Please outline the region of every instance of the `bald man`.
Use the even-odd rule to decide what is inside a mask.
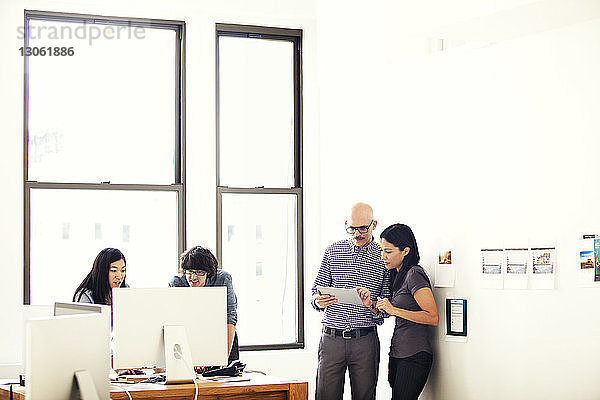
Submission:
[[[315,309],[325,312],[322,321],[323,329],[318,352],[318,364],[316,388],[316,400],[342,400],[346,368],[349,371],[352,399],[374,399],[379,369],[380,347],[376,326],[383,322],[383,315],[363,306],[338,303],[337,299],[329,295],[323,295],[318,292],[317,286],[353,289],[360,287],[368,288],[374,302],[379,297],[389,297],[389,278],[381,258],[381,249],[378,243],[373,240],[373,231],[377,225],[372,209],[367,203],[357,203],[352,208],[345,225],[346,230],[350,237],[332,244],[326,249],[316,278],[312,288],[312,304]]]

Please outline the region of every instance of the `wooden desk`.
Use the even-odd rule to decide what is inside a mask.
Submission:
[[[308,386],[307,382],[285,379],[254,373],[243,374],[251,381],[231,382],[218,382],[198,381],[199,390],[198,395],[198,400],[219,399],[225,399],[274,400],[278,399],[285,400],[308,400]],[[154,384],[150,385],[146,384],[125,384],[119,386],[127,389],[133,400],[152,399],[169,399],[186,400],[194,398],[195,388],[194,384],[164,385]],[[111,385],[110,398],[114,400],[128,400],[129,398],[126,393],[115,386]],[[25,400],[24,387],[18,386],[13,386],[13,400]],[[10,400],[8,386],[0,386],[0,400]]]

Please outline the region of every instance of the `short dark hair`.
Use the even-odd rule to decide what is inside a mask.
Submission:
[[[402,251],[407,247],[411,249],[402,262],[402,266],[398,272],[394,269],[390,271],[390,288],[392,292],[399,289],[403,283],[407,273],[413,266],[418,265],[420,258],[419,252],[415,236],[411,228],[404,224],[397,223],[387,227],[379,236]]]
[[[218,262],[216,258],[209,249],[200,246],[196,246],[189,249],[182,254],[180,258],[180,272],[183,273],[187,270],[202,270],[207,272],[208,278],[215,276],[218,268]]]

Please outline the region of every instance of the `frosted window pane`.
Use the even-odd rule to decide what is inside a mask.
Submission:
[[[176,35],[174,30],[124,27],[106,25],[30,20],[30,47],[73,46],[74,56],[29,56],[29,180],[57,182],[78,182],[145,183],[168,184],[174,183],[175,131],[176,122],[175,105],[175,57]],[[113,29],[112,40],[107,33],[91,40],[97,29],[105,33],[107,29]]]
[[[294,187],[294,145],[293,46],[291,42],[270,40],[229,37],[219,37],[219,84],[220,106],[219,114],[220,132],[220,182],[221,186],[240,187]]]
[[[177,272],[178,251],[177,242],[177,196],[175,192],[64,190],[31,189],[31,239],[30,282],[31,304],[47,304],[57,301],[71,301],[75,289],[91,269],[96,255],[104,247],[115,247],[123,252],[127,261],[127,283],[132,287],[166,287],[169,281]],[[102,226],[102,239],[97,239],[97,224]],[[69,226],[69,237],[65,238],[64,225]],[[124,235],[124,226],[127,226],[127,235]]]
[[[224,193],[222,203],[223,226],[233,226],[235,234],[227,240],[228,232],[223,232],[222,267],[232,274],[234,286],[238,299],[238,325],[241,331],[239,338],[241,345],[296,343],[297,323],[297,279],[296,228],[296,195],[278,195],[234,194]],[[261,239],[256,238],[256,228],[261,225]]]

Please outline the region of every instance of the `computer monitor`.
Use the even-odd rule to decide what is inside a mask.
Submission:
[[[26,322],[25,343],[25,400],[57,400],[87,398],[83,393],[92,393],[102,400],[109,400],[110,342],[110,320],[101,313],[70,315],[31,319]]]
[[[225,287],[173,287],[169,288],[113,288],[113,368],[118,369],[149,367],[165,367],[167,383],[189,382],[196,378],[192,366],[226,365],[228,355],[226,317],[227,304]]]

